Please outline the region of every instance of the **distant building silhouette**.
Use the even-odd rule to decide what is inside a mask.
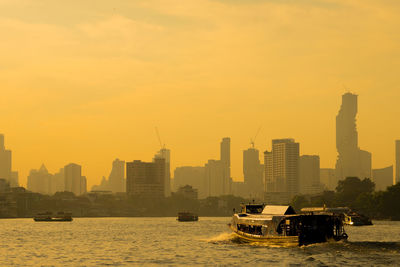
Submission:
[[[223,138],[220,144],[220,160],[223,164],[225,167],[225,174],[228,179],[231,179],[231,171],[230,166],[231,168],[231,162],[230,149],[231,139],[228,137],[224,137],[226,138]]]
[[[359,177],[360,179],[371,178],[371,153],[360,149],[358,145],[358,134],[356,126],[357,104],[357,95],[349,93],[347,93],[342,96],[342,104],[339,112],[336,118],[336,145],[338,153],[338,156],[336,164],[336,177],[340,180],[349,177]]]
[[[372,172],[372,180],[375,184],[375,190],[378,191],[385,191],[388,186],[392,186],[393,184],[393,166],[389,166],[389,167],[378,169],[373,169]]]
[[[52,179],[51,186],[51,194],[55,194],[57,192],[62,192],[66,190],[65,187],[65,181],[64,168],[60,168],[59,172],[54,174]]]
[[[320,171],[320,180],[325,190],[327,190],[334,191],[336,188],[338,184],[338,179],[336,176],[336,170],[331,168],[321,168]]]
[[[174,172],[174,191],[177,191],[181,186],[189,185],[198,190],[198,194],[199,198],[206,198],[208,191],[206,187],[205,172],[205,167],[195,166],[184,166],[180,167],[177,167]]]
[[[260,163],[259,156],[259,150],[252,148],[243,151],[243,166],[244,182],[246,190],[246,196],[252,198],[262,198],[263,190],[264,186],[263,177],[264,166]]]
[[[220,146],[220,160],[214,160],[210,159],[205,165],[205,181],[207,193],[205,194],[208,196],[216,196],[227,195],[231,194],[231,186],[232,182],[230,168],[230,137],[226,137],[221,140]]]
[[[0,179],[4,179],[9,183],[12,178],[12,154],[11,150],[6,150],[5,147],[4,135],[0,133]]]
[[[166,160],[165,161],[165,169],[164,188],[164,193],[165,197],[167,197],[171,195],[171,183],[170,164],[170,150],[165,148],[162,148],[161,150],[157,152],[154,158],[158,158]]]
[[[396,184],[400,182],[400,140],[396,140],[395,143],[395,159],[396,163],[395,178],[394,184]]]
[[[318,155],[302,155],[299,159],[299,190],[301,194],[314,194],[319,193],[323,190],[320,181],[320,159]]]
[[[110,173],[108,181],[109,185],[109,190],[115,193],[120,192],[124,192],[126,191],[125,186],[126,186],[125,177],[125,161],[122,161],[118,159],[113,160],[112,168],[111,173]]]
[[[118,159],[115,159],[112,164],[112,169],[108,178],[107,180],[105,176],[103,176],[102,180],[100,184],[101,185],[93,185],[91,189],[91,191],[109,191],[113,193],[124,192],[126,192],[125,169],[125,161],[122,161]]]
[[[48,195],[52,194],[51,190],[52,188],[51,184],[52,184],[53,175],[50,174],[44,164],[43,163],[39,169],[40,170],[34,170],[36,169],[31,170],[29,175],[27,179],[27,189],[30,191]]]
[[[288,203],[292,197],[296,195],[299,191],[299,143],[296,143],[294,139],[276,139],[272,141],[272,152],[264,151],[264,157],[266,193],[266,201],[269,203],[285,204],[283,202]]]
[[[165,159],[161,158],[156,158],[151,162],[143,162],[139,160],[134,160],[136,161],[126,163],[126,173],[127,177],[126,182],[126,190],[128,195],[136,197],[145,198],[164,198],[165,172]]]
[[[71,163],[64,167],[65,187],[65,191],[68,191],[73,193],[78,196],[86,193],[87,191],[87,186],[86,177],[82,176],[81,173],[81,166],[77,164]]]

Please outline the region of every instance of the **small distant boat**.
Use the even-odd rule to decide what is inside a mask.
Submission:
[[[315,214],[309,213],[301,214],[297,214],[291,206],[283,206],[256,204],[242,205],[242,211],[233,215],[232,222],[228,225],[231,229],[241,240],[249,242],[261,242],[269,244],[287,246],[298,246],[324,242],[331,240],[337,241],[349,238],[344,230],[342,218],[331,213],[323,213]]]
[[[180,212],[179,211],[177,220],[181,222],[194,221],[198,221],[198,215],[195,214],[190,212]]]
[[[33,217],[34,221],[39,222],[69,222],[73,220],[71,214],[72,213],[59,212],[55,215],[54,216],[52,212],[47,212],[43,213],[40,213]]]

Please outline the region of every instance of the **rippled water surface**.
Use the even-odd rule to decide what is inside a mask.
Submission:
[[[317,244],[304,247],[287,248],[283,247],[270,247],[260,244],[239,243],[229,231],[226,225],[231,220],[227,218],[202,218],[197,222],[178,223],[175,218],[77,218],[72,222],[35,222],[31,219],[12,219],[0,220],[0,266],[18,265],[65,266],[130,265],[238,265],[242,264],[253,265],[286,266],[359,266],[400,265],[400,222],[375,221],[373,226],[355,227],[347,227],[346,230],[349,235],[349,240],[345,242]]]

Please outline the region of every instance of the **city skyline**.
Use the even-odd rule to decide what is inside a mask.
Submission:
[[[391,163],[394,167],[396,163],[395,161],[395,157],[392,157],[392,162],[384,163],[387,165],[376,167],[378,168],[374,167],[375,157],[374,158],[372,167],[371,172],[373,168],[374,169],[377,169],[384,168],[390,164]],[[93,176],[92,179],[87,180],[92,182],[88,182],[88,189],[92,187],[93,186],[100,184],[101,180],[101,178],[97,180],[93,179]],[[27,186],[27,179],[29,175],[29,174],[25,177],[20,175],[19,178],[19,183],[23,186]],[[233,181],[244,181],[244,180],[243,170],[238,176],[234,176],[232,177]],[[179,165],[171,160],[171,174],[177,168],[185,165]],[[209,157],[204,159],[200,162],[198,164],[194,164],[194,166],[203,165],[205,164],[210,157],[209,155]],[[233,151],[231,148],[229,152],[231,158],[233,154],[234,155],[240,153],[240,151]],[[165,148],[163,148],[157,152],[156,156],[164,150],[168,151],[168,159],[170,156],[169,157],[170,150]],[[253,140],[250,139],[250,143],[249,141],[248,144],[247,148],[242,150],[251,149]],[[356,139],[359,139],[357,135],[359,134],[357,134],[359,127],[359,123],[358,121],[356,126]],[[256,143],[255,147],[260,149],[261,150],[265,149],[265,147],[258,148],[260,147],[256,144],[260,142],[255,141],[257,142]],[[342,94],[342,97],[349,95],[349,92]],[[260,152],[259,159],[260,157],[260,162],[263,163],[262,157]],[[237,169],[238,166],[231,166],[230,169]],[[241,161],[242,161],[240,166],[243,167],[243,157],[242,155]],[[35,171],[34,168],[30,168],[28,172]],[[58,171],[59,167],[55,167],[57,168],[53,171],[54,173]],[[357,111],[359,113],[356,109],[355,114],[357,114],[356,118],[357,122],[358,117]],[[4,137],[2,140],[3,147],[5,147],[4,143]],[[300,154],[306,155],[304,154],[302,150],[300,150]],[[318,151],[313,154],[320,155]],[[321,164],[321,168],[326,168],[328,167],[326,166],[322,166]],[[357,109],[358,104],[356,99],[356,107]],[[221,147],[219,152],[222,153],[222,147]],[[396,168],[392,169],[395,173],[396,169]],[[358,146],[358,140],[355,142],[357,142],[356,146]],[[328,168],[335,168],[331,166],[330,166]],[[14,165],[14,158],[13,160],[13,167]],[[86,168],[85,169],[90,166],[84,166]],[[46,163],[41,163],[41,165],[45,164]],[[214,150],[216,150],[216,147],[214,147]],[[267,146],[267,150],[270,149]],[[394,176],[395,178],[395,174],[394,172]],[[301,143],[301,142],[302,141],[298,142]],[[304,146],[300,147],[303,148],[303,147]],[[372,154],[374,154],[373,151]],[[143,159],[146,160],[146,159],[147,158]],[[101,176],[104,177],[104,176],[105,175]],[[171,178],[173,178],[172,175]],[[24,182],[25,179],[25,184]]]
[[[214,145],[221,137],[231,136],[231,173],[234,180],[242,180],[242,151],[249,148],[250,140],[261,125],[262,129],[255,143],[258,150],[270,149],[270,139],[292,137],[302,144],[302,154],[320,155],[321,168],[332,168],[336,161],[334,118],[337,114],[341,96],[348,89],[360,96],[358,122],[359,146],[373,153],[373,168],[382,168],[393,164],[393,140],[399,138],[400,127],[398,122],[400,92],[396,62],[400,60],[397,52],[400,42],[396,36],[400,23],[398,16],[400,5],[392,1],[306,1],[300,4],[286,1],[246,1],[202,0],[194,2],[158,1],[97,1],[86,4],[70,1],[60,5],[52,1],[0,1],[1,68],[0,131],[7,136],[7,147],[13,151],[14,169],[18,170],[21,183],[25,184],[30,170],[45,164],[51,174],[71,161],[86,167],[83,171],[89,186],[96,184],[111,171],[110,162],[117,158],[129,161],[135,159],[150,160],[159,147],[153,127],[158,126],[163,140],[172,151],[171,167],[202,165],[207,158],[217,158],[218,150]]]

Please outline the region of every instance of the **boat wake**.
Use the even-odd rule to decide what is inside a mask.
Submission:
[[[206,239],[202,240],[211,243],[229,243],[236,239],[237,238],[235,234],[233,233],[227,233],[225,232],[213,237]]]

